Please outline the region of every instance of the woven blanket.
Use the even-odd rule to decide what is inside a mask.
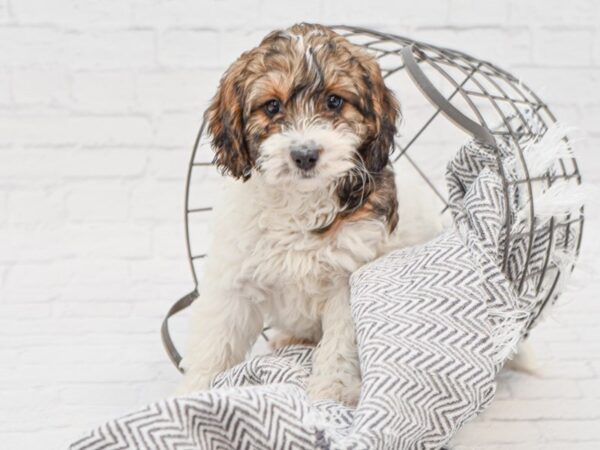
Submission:
[[[102,425],[71,445],[73,449],[248,449],[438,449],[444,446],[461,426],[489,404],[495,393],[495,376],[521,335],[533,306],[527,296],[517,295],[501,268],[506,215],[518,216],[514,192],[507,201],[492,150],[471,142],[462,148],[448,167],[448,182],[455,227],[426,244],[393,252],[363,267],[351,277],[351,303],[363,378],[361,397],[356,410],[331,401],[311,402],[304,391],[305,382],[311,371],[311,347],[300,346],[288,347],[243,363],[218,376],[210,391],[164,400]],[[518,273],[520,257],[511,258],[510,270]],[[518,255],[518,245],[510,251]]]

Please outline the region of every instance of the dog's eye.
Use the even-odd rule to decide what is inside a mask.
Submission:
[[[327,99],[327,105],[328,109],[332,110],[336,110],[340,109],[343,103],[343,99],[340,97],[336,95],[330,95]]]
[[[275,99],[274,99],[267,101],[264,107],[267,114],[271,117],[275,116],[280,110],[280,104],[279,100]]]

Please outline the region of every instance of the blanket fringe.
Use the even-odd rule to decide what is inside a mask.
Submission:
[[[569,214],[577,215],[585,200],[590,197],[589,191],[574,180],[565,180],[561,179],[551,184],[532,183],[532,196],[528,199],[524,192],[514,198],[527,199],[520,203],[514,213],[515,221],[511,231],[516,234],[527,229],[533,220],[538,228],[547,223],[551,218],[564,217]],[[496,362],[503,363],[514,354],[523,334],[523,329],[538,303],[528,289],[524,289],[525,294],[518,294],[512,285],[505,290],[509,297],[506,302],[492,306],[489,312],[490,322],[492,326],[491,337],[494,347],[493,353]],[[540,177],[546,175],[553,175],[559,166],[559,160],[573,157],[571,144],[578,140],[569,138],[577,129],[557,123],[548,128],[544,134],[532,139],[524,149],[523,154],[529,177]],[[550,251],[552,261],[560,272],[556,293],[562,292],[569,279],[576,258],[573,254],[556,247],[553,241]],[[504,162],[507,175],[523,180],[522,165],[512,156]],[[530,217],[530,202],[534,205],[535,217]],[[548,314],[552,301],[544,308],[543,315]]]

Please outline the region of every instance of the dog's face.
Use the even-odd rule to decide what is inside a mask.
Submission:
[[[245,53],[227,70],[207,113],[208,128],[212,136],[216,164],[225,172],[237,178],[248,179],[253,172],[260,173],[269,184],[292,183],[300,190],[326,186],[345,178],[360,178],[380,172],[386,165],[396,129],[398,103],[383,81],[379,67],[373,56],[327,28],[317,25],[301,24],[267,36],[257,48]]]

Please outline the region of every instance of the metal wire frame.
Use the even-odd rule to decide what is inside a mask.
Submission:
[[[529,320],[529,327],[533,326],[545,306],[554,300],[559,293],[555,291],[561,274],[552,263],[549,245],[540,269],[529,270],[535,238],[546,232],[548,243],[558,244],[557,230],[561,230],[566,237],[562,242],[563,249],[576,257],[580,250],[584,219],[584,209],[580,210],[578,217],[552,218],[543,229],[536,229],[533,185],[540,183],[547,187],[561,179],[582,183],[576,159],[560,160],[555,172],[530,178],[521,142],[536,135],[523,115],[527,110],[542,124],[544,132],[556,119],[546,104],[526,85],[510,73],[487,61],[475,58],[460,51],[436,46],[390,33],[384,33],[364,28],[341,25],[330,27],[351,41],[371,51],[379,61],[386,81],[407,70],[413,78],[420,73],[426,78],[421,83],[429,83],[428,77],[423,69],[427,70],[451,92],[445,95],[431,83],[425,96],[434,104],[435,110],[416,132],[404,144],[396,142],[395,162],[405,157],[444,205],[442,212],[447,209],[448,203],[446,196],[435,185],[426,173],[408,153],[418,151],[416,144],[425,131],[434,128],[440,116],[445,116],[457,125],[464,127],[466,122],[473,125],[465,131],[494,146],[498,138],[512,144],[523,178],[509,180],[502,170],[500,151],[495,151],[504,186],[504,192],[508,210],[509,189],[517,184],[524,193],[523,203],[529,209],[530,227],[524,232],[511,234],[512,217],[507,213],[504,241],[503,269],[508,276],[509,250],[516,239],[526,239],[527,247],[524,268],[512,283],[521,294],[527,280],[536,277],[536,291],[539,307]],[[190,188],[196,174],[200,175],[200,170],[211,166],[211,162],[196,160],[204,130],[203,122],[196,138],[187,171],[184,218],[187,253],[194,283],[192,294],[198,295],[198,279],[195,263],[205,257],[205,253],[195,251],[191,235],[190,216],[210,212],[212,207],[193,207]],[[384,65],[382,61],[393,62],[391,66]],[[494,114],[486,112],[488,107]]]
[[[556,119],[545,103],[529,88],[513,75],[487,61],[478,59],[456,50],[438,47],[390,33],[383,33],[362,28],[342,26],[336,27],[351,41],[358,36],[366,36],[373,39],[363,43],[365,47],[377,53],[379,59],[393,55],[401,56],[410,46],[420,65],[428,65],[449,83],[454,89],[446,100],[451,103],[458,93],[470,110],[470,118],[489,131],[493,136],[510,137],[524,178],[508,181],[503,173],[505,196],[508,202],[508,189],[510,184],[522,185],[526,192],[525,204],[529,206],[529,218],[535,219],[535,205],[533,199],[533,184],[544,183],[548,187],[559,179],[568,180],[573,179],[578,183],[582,183],[576,159],[570,159],[571,168],[567,169],[567,161],[559,160],[559,174],[530,177],[521,144],[525,138],[535,135],[524,115],[526,109],[532,112],[543,125],[545,131]],[[544,279],[552,268],[550,251],[553,246],[549,244],[541,270],[530,271],[529,266],[535,239],[543,231],[535,229],[535,220],[530,220],[529,231],[511,236],[511,216],[507,215],[505,243],[521,238],[528,239],[525,266],[518,279],[513,281],[519,293],[523,290],[526,280],[537,276],[536,294],[540,297],[540,306],[528,324],[531,328],[546,304],[557,296],[555,289],[561,274],[557,270],[551,283],[543,284]],[[551,243],[556,241],[556,230],[566,227],[563,248],[570,250],[575,258],[579,252],[584,222],[584,211],[582,207],[578,217],[552,218],[545,230]],[[401,150],[396,160],[406,155],[416,141],[442,111],[439,107]],[[480,107],[483,100],[496,112],[495,122],[501,121],[500,129],[485,116]],[[383,70],[385,78],[406,69],[406,60],[399,57],[397,66]],[[511,118],[500,106],[501,101],[509,105],[513,117],[517,117],[523,131],[516,130],[511,124]],[[450,66],[462,73],[463,79],[456,79],[443,66]],[[503,268],[507,271],[509,246],[505,245]],[[573,234],[576,244],[569,247],[569,238]],[[543,285],[550,286],[546,292],[540,292]],[[487,83],[494,88],[494,92],[483,84]],[[433,188],[429,179],[425,179],[426,183]],[[475,87],[471,88],[464,87],[469,83]],[[441,197],[439,191],[435,189],[436,196]],[[386,49],[380,47],[383,43],[387,44]],[[415,167],[420,174],[424,175],[423,171]]]

